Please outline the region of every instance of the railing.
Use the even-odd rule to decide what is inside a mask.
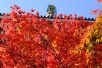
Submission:
[[[54,17],[53,16],[49,17],[43,16],[39,16],[39,18],[45,19],[54,20]],[[84,18],[84,20],[92,22],[95,21],[95,18]],[[3,18],[9,18],[11,17],[7,16],[0,15],[1,20]],[[65,19],[63,17],[59,18],[58,16],[57,19]],[[81,20],[81,18],[79,17],[76,19]],[[66,19],[69,20],[70,20],[70,18]]]

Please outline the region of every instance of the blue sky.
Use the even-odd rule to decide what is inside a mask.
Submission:
[[[92,10],[95,9],[102,8],[102,3],[100,3],[96,0],[0,0],[0,12],[2,13],[6,13],[10,12],[11,8],[10,10],[10,6],[14,5],[15,4],[21,7],[23,10],[28,12],[29,11],[33,8],[39,11],[40,15],[46,15],[46,10],[48,5],[50,4],[54,4],[55,5],[57,9],[57,13],[60,14],[65,14],[69,15],[70,13],[75,14],[76,12],[77,15],[87,17],[94,18],[97,16],[90,14],[91,9]]]

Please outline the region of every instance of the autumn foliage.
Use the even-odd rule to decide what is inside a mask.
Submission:
[[[33,10],[32,9],[29,13],[27,12],[22,11],[18,6],[15,5],[10,8],[12,8],[12,12],[9,14],[5,14],[3,19],[1,20],[0,25],[1,29],[0,40],[4,42],[1,42],[0,45],[0,68],[89,68],[101,68],[102,66],[102,23],[102,16],[97,17],[96,22],[92,23],[89,22],[84,20],[83,17],[80,17],[80,20],[76,19],[78,18],[76,14],[74,17],[71,15],[67,16],[59,15],[60,17],[63,16],[64,18],[64,20],[55,18],[53,21],[47,19],[43,19],[39,17],[39,13],[37,11]],[[70,17],[70,21],[66,20]]]

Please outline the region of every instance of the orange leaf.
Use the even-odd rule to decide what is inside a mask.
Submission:
[[[102,2],[102,0],[98,0],[98,2]]]

